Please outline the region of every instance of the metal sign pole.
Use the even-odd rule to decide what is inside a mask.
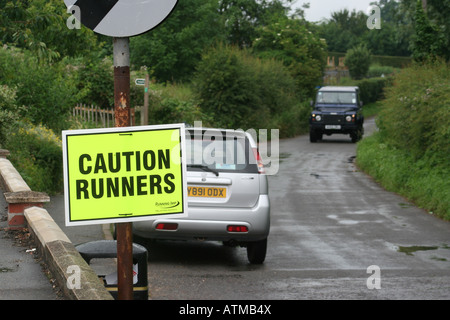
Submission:
[[[115,127],[125,127],[130,126],[130,64],[129,41],[128,37],[122,38],[113,38],[113,44],[114,66],[114,96],[115,118]],[[117,245],[117,265],[118,287],[118,296],[119,300],[133,300],[133,280],[132,231],[132,226],[130,222],[116,223]]]
[[[143,111],[141,115],[142,118],[143,116],[143,120],[142,124],[144,125],[148,125],[148,115],[149,97],[149,75],[147,71],[145,78],[144,98],[144,104]]]

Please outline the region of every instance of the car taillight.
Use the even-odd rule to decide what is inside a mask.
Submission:
[[[178,226],[178,224],[176,223],[159,223],[156,225],[156,229],[159,230],[177,230]]]
[[[231,225],[227,226],[227,231],[230,232],[248,232],[248,228],[247,226],[235,225]]]
[[[258,169],[258,171],[261,175],[261,173],[265,173],[265,171],[262,159],[257,149],[258,148],[253,148],[254,156],[256,160],[256,162]]]

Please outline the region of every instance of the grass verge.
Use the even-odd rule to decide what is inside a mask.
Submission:
[[[403,150],[397,149],[382,142],[379,133],[375,134],[362,140],[358,145],[357,152],[357,165],[365,172],[371,176],[387,190],[400,194],[428,212],[450,222],[450,181],[448,178],[450,175],[450,168],[442,167],[431,167],[428,160],[424,158],[417,160]]]

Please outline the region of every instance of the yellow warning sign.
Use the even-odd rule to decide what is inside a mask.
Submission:
[[[164,215],[174,217],[187,216],[187,186],[185,177],[186,167],[183,150],[184,142],[184,124],[170,125],[130,127],[107,129],[77,130],[63,131],[64,176],[66,225],[77,225],[125,222],[148,220],[153,216]]]

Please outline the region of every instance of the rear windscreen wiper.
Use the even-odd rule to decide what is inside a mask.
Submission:
[[[190,168],[196,168],[204,170],[204,171],[208,171],[213,173],[217,176],[219,176],[219,172],[216,170],[212,169],[205,165],[200,165],[188,164],[187,167]]]

